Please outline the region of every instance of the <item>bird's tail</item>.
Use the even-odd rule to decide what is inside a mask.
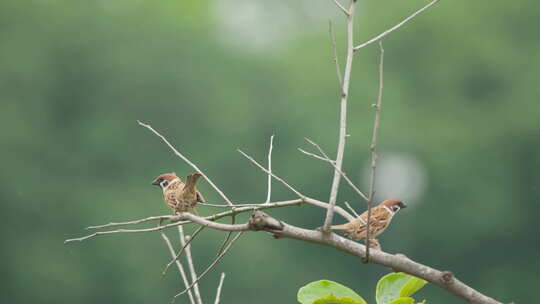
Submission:
[[[192,173],[187,176],[187,179],[185,185],[185,189],[194,189],[197,181],[201,175],[202,174],[196,173]]]

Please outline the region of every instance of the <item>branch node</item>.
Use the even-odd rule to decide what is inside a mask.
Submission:
[[[283,230],[283,223],[276,219],[261,211],[255,211],[251,216],[248,223],[248,226],[250,230],[258,231],[263,230],[279,230],[277,231]]]
[[[454,281],[454,276],[452,272],[448,271],[443,271],[440,279],[443,284],[448,285],[452,284]]]
[[[316,229],[316,230],[321,232],[324,236],[328,236],[332,231],[331,226],[323,226]]]

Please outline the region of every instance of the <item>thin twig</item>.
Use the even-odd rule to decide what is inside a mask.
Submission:
[[[218,208],[230,208],[231,206],[220,204],[214,204],[197,202],[197,206],[201,205],[202,206],[206,206]],[[249,207],[262,205],[260,204],[236,204],[233,206],[237,208],[240,207],[244,207],[249,206]],[[267,204],[265,203],[267,202],[263,203],[261,204]]]
[[[333,0],[337,7],[347,16],[349,16],[349,10],[348,12],[346,8],[341,5],[338,0]]]
[[[273,134],[270,138],[270,143],[268,155],[268,171],[270,172],[268,175],[267,195],[266,200],[266,204],[270,203],[271,197],[271,190],[272,178],[271,174],[272,170],[272,160],[273,140],[274,136]]]
[[[308,197],[307,196],[304,200],[305,202],[315,206],[327,209],[329,208],[329,204],[324,202],[319,201]],[[344,209],[339,206],[334,206],[334,211],[349,221],[351,221],[355,219],[355,218]]]
[[[158,231],[172,227],[187,224],[193,222],[215,229],[225,231],[242,231],[247,230],[247,224],[243,225],[232,225],[213,222],[213,220],[230,215],[239,211],[231,210],[231,211],[209,216],[208,219],[196,216],[189,213],[184,213],[180,216],[189,220],[187,221],[180,221],[162,226],[152,228],[138,229],[122,229],[107,231],[102,231],[78,238],[68,239],[63,242],[65,243],[81,241],[101,235],[124,233],[138,233]],[[255,209],[247,206],[248,210],[242,210],[244,213]],[[268,206],[268,208],[276,207],[278,206]],[[268,209],[266,208],[258,207],[261,209]],[[300,202],[295,204],[301,204]]]
[[[138,124],[146,128],[156,135],[161,138],[164,143],[179,157],[204,177],[204,178],[214,189],[227,203],[230,207],[234,205],[230,199],[209,179],[207,175],[186,157],[177,150],[166,138],[154,129],[149,125],[137,120]]]
[[[179,272],[182,278],[185,288],[187,288],[190,284],[187,277],[183,267],[179,260],[175,260],[175,262],[179,270]],[[164,240],[166,243],[170,253],[174,258],[175,254],[174,249],[169,239],[163,231],[161,231],[161,235]],[[191,304],[196,304],[192,294],[189,290],[188,296]]]
[[[324,222],[323,231],[329,232],[332,224],[334,209],[337,197],[341,175],[339,172],[341,170],[343,161],[347,131],[346,127],[347,123],[347,103],[349,92],[349,87],[354,53],[353,49],[354,45],[353,36],[354,14],[355,12],[356,0],[351,0],[347,17],[347,54],[344,74],[341,92],[341,100],[340,123],[339,138],[336,161],[336,168],[334,172],[334,176],[330,194],[329,205]]]
[[[367,203],[368,207],[367,220],[366,226],[370,227],[371,216],[372,210],[372,205],[375,193],[376,164],[378,156],[376,151],[377,141],[377,137],[379,128],[382,104],[383,99],[384,77],[383,73],[384,69],[384,50],[383,46],[382,41],[379,41],[380,54],[379,71],[379,87],[377,104],[374,105],[375,109],[375,116],[371,143],[370,147],[371,153],[371,169],[370,186],[369,199]],[[366,229],[366,255],[364,262],[369,262],[370,244],[370,229]]]
[[[190,213],[185,212],[180,214],[182,218],[198,224],[218,230],[227,231],[244,231],[248,230],[248,224],[228,224],[220,223],[205,219],[205,218],[194,215]]]
[[[342,78],[340,68],[337,51],[336,40],[335,35],[333,31],[332,21],[330,19],[329,24],[329,33],[331,37],[332,43],[333,54],[333,58],[334,64],[335,62],[337,76],[339,84],[340,90],[342,89]]]
[[[256,210],[260,210],[285,207],[299,205],[306,203],[322,208],[326,209],[329,207],[328,203],[323,202],[306,196],[304,199],[300,199],[276,202],[268,204],[255,204],[237,208],[202,218],[211,221],[215,221],[225,217],[247,212],[251,212]],[[79,241],[83,241],[87,239],[102,235],[125,233],[136,233],[157,231],[172,227],[191,223],[191,221],[180,221],[158,227],[153,228],[135,229],[122,229],[98,232],[78,238],[70,239],[65,240],[65,243]],[[147,218],[131,221],[112,223],[92,227],[110,227],[115,226],[128,225],[160,219],[161,217],[154,216]],[[335,206],[335,211],[347,220],[351,221],[355,218],[342,208],[338,206]],[[174,220],[180,219],[180,216],[163,216],[163,218]]]
[[[347,201],[344,202],[345,205],[354,216],[357,217],[359,216],[357,212],[353,209]]]
[[[368,197],[349,179],[346,173],[341,170],[337,168],[336,164],[331,160],[326,157],[322,157],[318,155],[308,152],[302,149],[298,148],[299,151],[307,155],[324,161],[330,164],[336,171],[337,169],[339,173],[346,181],[357,194],[365,200],[367,201]]]
[[[213,221],[224,217],[255,210],[259,210],[283,207],[302,204],[304,201],[297,199],[295,200],[281,201],[277,202],[273,202],[269,204],[261,203],[256,204],[252,204],[234,205],[239,207],[234,210],[231,210],[204,217],[206,219]],[[152,221],[169,219],[172,220],[178,220],[180,216],[176,215],[166,215],[162,216],[153,216],[141,219],[129,221],[121,222],[115,222],[102,225],[94,226],[87,227],[86,229],[92,229],[112,227],[118,226],[131,225]],[[175,224],[185,224],[188,222],[180,222],[182,223],[175,222]],[[177,225],[171,225],[169,226],[162,226],[168,228]],[[227,205],[222,207],[229,208]],[[147,230],[139,232],[147,232]],[[327,204],[322,202],[321,202],[323,204]],[[321,206],[323,208],[327,207]]]
[[[163,226],[153,227],[155,228],[137,229],[121,229],[108,231],[104,231],[96,232],[92,234],[78,238],[68,239],[63,242],[66,243],[78,241],[83,241],[87,239],[102,235],[121,233],[139,233],[146,232],[159,231],[167,228],[176,226],[184,224],[185,223],[180,222],[176,222],[174,223],[168,224]]]
[[[88,230],[99,229],[100,229],[108,227],[117,226],[136,224],[138,224],[150,221],[154,221],[158,220],[161,221],[173,218],[175,216],[173,215],[166,215],[164,216],[153,216],[137,220],[125,222],[112,222],[107,224],[94,226],[90,226],[84,229]]]
[[[216,293],[216,297],[214,303],[215,304],[219,304],[220,300],[221,293],[222,287],[225,277],[225,273],[221,273],[221,275],[218,287]]]
[[[191,247],[190,243],[191,239],[188,235],[184,236],[183,226],[178,226],[178,230],[180,242],[181,246],[187,248],[185,249],[187,264],[188,262],[188,267],[190,271],[193,287],[194,294],[198,304],[203,304],[199,289],[197,276],[191,252]]]
[[[335,161],[330,159],[329,157],[321,147],[317,143],[310,139],[306,137],[304,139],[309,143],[315,147],[317,148],[317,149],[323,157],[324,156],[328,161],[332,161],[330,162],[335,163]]]
[[[217,252],[217,255],[221,254],[221,253],[227,245],[232,235],[232,232],[228,232],[225,238],[222,243]],[[236,214],[233,214],[231,217],[231,224],[235,224],[236,218]]]
[[[367,46],[379,40],[380,40],[387,35],[398,29],[406,23],[421,13],[429,8],[440,0],[433,0],[428,4],[400,22],[391,28],[387,30],[367,41],[355,47],[354,46],[354,51],[358,51],[358,50]]]
[[[196,282],[194,282],[184,290],[174,296],[173,301],[174,303],[174,301],[177,297],[182,295],[189,291],[193,286],[195,284],[207,274],[223,257],[228,251],[235,242],[243,233],[244,232],[239,232],[231,241],[228,245],[218,257],[208,266],[206,270],[201,273],[198,278]]]
[[[238,150],[239,154],[240,153],[249,160],[262,170],[272,177],[280,182],[284,185],[299,197],[299,198],[303,199],[306,197],[282,179],[273,173],[269,171],[261,165],[250,156],[245,153],[239,149]]]
[[[327,162],[331,163],[333,166],[334,162],[333,161],[327,158],[319,156],[319,155],[309,152],[300,148],[297,148],[300,152],[317,159]]]
[[[193,234],[189,240],[187,241],[185,245],[182,245],[182,247],[180,249],[175,255],[172,260],[168,263],[162,272],[162,276],[163,278],[166,274],[171,265],[177,261],[186,248],[187,244],[188,245],[195,239],[199,232],[200,232],[206,227],[204,226],[200,226]]]

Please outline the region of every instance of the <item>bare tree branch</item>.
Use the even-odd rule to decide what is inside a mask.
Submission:
[[[173,223],[162,226],[155,227],[155,228],[136,229],[130,230],[132,229],[122,229],[107,231],[102,231],[96,232],[92,234],[78,238],[68,239],[63,242],[66,243],[78,241],[83,241],[87,239],[102,235],[121,233],[139,233],[156,231],[160,231],[167,228],[176,226],[184,224],[185,223],[179,222],[175,222],[177,223]]]
[[[163,278],[166,274],[171,265],[175,263],[179,258],[186,248],[186,246],[190,244],[196,237],[205,227],[206,226],[200,226],[193,234],[185,244],[184,243],[178,252],[177,252],[173,258],[166,266],[162,272],[162,276]],[[177,226],[180,227],[182,226]]]
[[[379,41],[380,54],[379,71],[379,87],[377,104],[374,105],[375,109],[375,116],[373,128],[372,139],[370,147],[371,153],[371,167],[370,186],[369,199],[367,203],[368,207],[367,221],[366,226],[370,228],[372,210],[371,210],[375,192],[376,164],[378,156],[376,150],[377,142],[377,138],[379,127],[381,112],[383,96],[384,80],[384,50],[383,46],[382,41]],[[364,262],[369,262],[370,244],[371,239],[370,236],[370,229],[366,229],[366,255]]]
[[[301,200],[307,203],[323,208],[330,209],[330,204],[325,203],[305,196],[291,186],[281,178],[272,173],[267,170],[250,156],[246,154],[240,150],[237,150],[242,154],[258,167],[265,172],[271,175],[275,179],[283,184],[298,196],[299,196]],[[333,209],[338,213],[345,218],[350,220],[355,219],[342,208],[338,206],[334,206]]]
[[[428,4],[414,13],[403,20],[402,21],[391,28],[378,35],[367,41],[355,47],[354,46],[354,51],[356,51],[369,45],[380,40],[387,35],[398,29],[406,23],[421,13],[429,8],[440,0],[433,0]]]
[[[219,304],[220,300],[221,293],[222,287],[225,277],[225,273],[221,273],[221,275],[218,287],[216,293],[215,301],[214,304]]]
[[[201,279],[219,262],[232,246],[235,242],[243,233],[244,232],[239,232],[231,241],[228,245],[216,259],[204,270],[198,278],[196,282],[194,282],[184,290],[174,296],[173,300],[182,295],[189,291],[193,286],[195,284]]]
[[[179,157],[204,177],[204,178],[214,189],[227,203],[230,207],[234,205],[230,199],[212,182],[208,176],[186,157],[177,150],[166,138],[154,129],[149,125],[142,122],[138,120],[138,124],[146,128],[156,135],[161,138],[164,143]]]
[[[349,11],[347,11],[347,9],[341,5],[341,3],[337,0],[333,0],[336,6],[347,16],[349,16]]]
[[[344,172],[336,166],[336,162],[330,159],[323,149],[317,143],[313,141],[308,138],[305,138],[306,141],[316,147],[317,149],[323,157],[322,158],[307,152],[300,149],[299,149],[301,152],[319,159],[327,162],[336,170],[340,173],[340,174],[347,182],[360,197],[367,201],[368,197],[349,179],[345,172]]]
[[[357,194],[365,200],[367,201],[368,197],[349,179],[346,173],[338,169],[334,162],[326,157],[322,157],[312,153],[306,151],[302,149],[298,148],[299,151],[309,156],[311,156],[317,159],[322,160],[330,164],[336,171],[337,169],[339,173],[346,181]]]
[[[337,51],[336,40],[333,30],[332,21],[329,21],[329,33],[331,37],[332,42],[333,58],[334,63],[336,67],[337,78],[339,83],[339,87],[341,91],[342,88],[342,78],[340,68]]]
[[[187,288],[189,286],[189,282],[187,278],[186,274],[181,263],[177,260],[175,258],[175,262],[178,268],[183,281],[184,285]],[[173,257],[174,259],[175,254],[174,249],[169,239],[163,231],[161,231],[161,235],[165,242],[168,248],[170,253]],[[191,304],[196,304],[192,294],[189,290],[188,296]]]
[[[90,226],[86,228],[87,230],[100,229],[108,227],[119,226],[135,224],[138,224],[150,221],[154,221],[158,220],[161,221],[169,219],[170,219],[176,216],[173,215],[166,215],[162,216],[153,216],[137,220],[130,221],[124,222],[112,222],[107,224],[94,226]],[[223,206],[227,208],[229,207],[225,206]]]
[[[239,149],[237,151],[240,153],[249,160],[262,170],[283,184],[300,198],[303,199],[306,197],[282,179],[271,172],[265,168],[256,161],[250,156],[245,153]]]
[[[66,243],[78,241],[81,241],[101,235],[113,234],[122,233],[142,233],[147,232],[160,231],[171,227],[183,225],[192,222],[198,223],[207,227],[210,227],[214,229],[226,231],[243,231],[247,229],[241,225],[229,225],[210,221],[204,218],[193,215],[186,213],[181,213],[182,218],[188,218],[190,221],[180,221],[165,225],[152,228],[138,229],[122,229],[107,231],[102,231],[78,238],[68,239],[63,242]],[[214,216],[209,217],[212,221]],[[194,217],[195,221],[191,221]],[[232,214],[232,212],[228,215]],[[229,228],[234,227],[236,228]]]
[[[357,212],[353,209],[347,201],[344,202],[345,205],[351,212],[355,217],[358,217],[359,216]]]
[[[458,296],[474,304],[503,304],[475,290],[471,287],[460,281],[450,272],[437,270],[428,266],[416,262],[401,254],[391,254],[378,250],[372,250],[370,257],[370,262],[384,266],[396,271],[404,272],[426,280],[445,289]],[[362,258],[366,256],[366,246],[339,236],[334,233],[323,235],[320,231],[303,229],[299,227],[293,226],[275,219],[260,211],[256,211],[245,225],[248,230],[261,230],[273,233],[276,238],[288,238],[320,244],[331,247],[355,256]],[[226,225],[232,230],[237,231],[236,225]],[[224,253],[230,248],[230,243]],[[180,295],[188,291],[184,290]],[[208,269],[203,273],[207,274]],[[194,215],[189,214],[191,218]]]
[[[206,219],[192,214],[190,213],[184,212],[180,214],[182,218],[201,225],[207,227],[217,230],[226,231],[244,231],[248,230],[247,224],[225,224],[212,221]]]
[[[285,237],[310,242],[322,244],[361,258],[366,256],[366,247],[359,243],[344,238],[332,233],[323,235],[320,231],[305,229],[293,226],[277,220],[267,215],[260,211],[256,211],[248,223],[234,225],[215,223],[189,213],[182,213],[181,216],[210,228],[220,230],[231,231],[263,230],[273,233],[275,237],[280,238]],[[415,262],[403,255],[398,254],[394,255],[377,250],[372,250],[370,257],[370,262],[384,266],[396,271],[401,271],[429,281],[474,304],[503,304],[486,296],[460,281],[453,276],[451,272],[437,270],[428,266]],[[199,281],[223,256],[227,252],[234,242],[241,234],[240,232],[228,245],[222,253],[216,259],[198,278]],[[193,285],[193,283],[183,291],[176,296],[179,296],[187,292]]]
[[[460,281],[450,271],[441,271],[416,262],[401,254],[391,254],[378,250],[372,249],[370,258],[370,262],[388,267],[394,271],[399,271],[407,273],[426,280],[447,290],[459,297],[475,304],[503,304],[477,291],[471,287]],[[341,237],[334,233],[325,235],[319,231],[300,228],[275,219],[260,211],[256,211],[245,225],[247,225],[249,230],[261,230],[273,233],[276,238],[288,238],[320,244],[331,247],[355,256],[362,258],[366,256],[366,246],[348,239]],[[236,229],[234,226],[230,229]]]
[[[182,221],[179,215],[169,215],[167,216],[154,216],[142,219],[131,221],[110,223],[105,225],[93,226],[102,228],[109,227],[136,224],[154,220],[170,219],[173,223],[162,226],[152,228],[136,229],[122,229],[106,231],[101,231],[78,238],[69,239],[65,240],[65,243],[79,241],[83,241],[98,236],[103,235],[123,233],[140,233],[157,231],[180,225],[191,223],[191,221]],[[328,204],[306,196],[304,199],[291,200],[287,201],[275,202],[268,204],[259,204],[249,205],[209,216],[202,218],[210,221],[214,221],[225,217],[247,212],[258,210],[277,208],[299,205],[306,203],[326,209],[328,208]],[[355,218],[342,208],[336,205],[335,211],[347,220],[350,221]]]
[[[222,243],[217,252],[217,255],[218,257],[227,245],[231,237],[233,232],[231,231],[229,232],[228,232]],[[231,224],[235,224],[236,218],[236,214],[233,214],[231,217]]]
[[[217,204],[205,203],[197,202],[197,205],[204,206],[206,206],[218,208],[230,208],[230,206],[221,204]],[[263,203],[244,204],[235,204],[234,206],[235,208],[244,207],[250,207],[264,205],[267,203],[265,202]]]
[[[238,214],[256,210],[260,210],[284,207],[297,205],[301,205],[305,202],[297,198],[296,200],[292,200],[273,202],[269,204],[263,203],[234,205],[236,209],[227,211],[204,217],[206,219],[214,221],[224,217]],[[85,229],[97,229],[120,226],[131,225],[152,221],[161,220],[171,220],[176,222],[181,218],[177,215],[164,215],[162,216],[153,216],[141,219],[122,222],[114,222],[102,225],[88,227]],[[327,203],[322,202],[312,199],[308,200],[314,205],[323,208],[327,208]],[[198,203],[199,204],[212,206],[226,208],[230,208],[229,206],[223,205],[217,205]],[[178,224],[185,224],[189,222],[182,222]],[[167,228],[176,225],[166,226]],[[148,231],[139,231],[143,233]],[[347,218],[346,214],[344,217]]]
[[[203,304],[202,298],[200,294],[199,287],[197,283],[198,281],[197,275],[195,269],[194,263],[191,252],[191,238],[188,236],[184,236],[183,226],[178,226],[178,230],[181,247],[185,248],[187,264],[190,271],[193,287],[194,295],[196,300],[198,304]]]
[[[330,207],[329,204],[316,200],[312,198],[307,197],[303,200],[307,203],[323,208],[327,209]],[[355,218],[345,210],[342,208],[338,206],[334,206],[334,211],[349,221],[353,220]]]
[[[391,254],[381,251],[372,249],[370,262],[387,267],[395,271],[404,272],[428,281],[436,285],[473,304],[503,304],[481,293],[457,279],[450,271],[441,271],[416,262],[401,254]],[[339,236],[334,233],[324,235],[319,231],[304,229],[280,222],[282,228],[278,230],[266,229],[273,233],[278,238],[290,238],[324,245],[361,258],[365,257],[366,251],[366,247],[361,244]],[[276,220],[270,217],[263,218],[271,223]],[[263,213],[259,211],[256,213]]]
[[[268,204],[270,203],[271,195],[271,194],[272,174],[271,176],[272,168],[272,160],[273,140],[274,136],[273,134],[270,138],[270,143],[268,155],[268,172],[271,172],[268,174],[267,191],[267,195],[265,203]]]
[[[334,164],[335,162],[330,159],[323,157],[322,157],[318,155],[304,150],[300,148],[297,148],[299,152],[300,151],[302,153],[312,157],[329,163],[333,166],[335,166]]]
[[[306,137],[304,139],[309,143],[315,147],[316,147],[319,152],[325,159],[334,164],[335,164],[335,161],[330,159],[329,157],[321,147],[317,143]]]
[[[332,225],[334,209],[337,197],[341,175],[339,172],[341,170],[343,161],[347,131],[346,127],[347,123],[347,103],[349,92],[349,86],[354,52],[353,49],[354,45],[353,37],[354,19],[356,0],[350,0],[350,5],[348,10],[347,19],[347,54],[341,93],[341,101],[340,124],[339,138],[336,161],[336,168],[331,189],[329,203],[329,207],[327,210],[326,217],[324,222],[323,231],[329,231],[331,225]]]

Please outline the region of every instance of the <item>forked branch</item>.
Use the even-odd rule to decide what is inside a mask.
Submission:
[[[415,12],[394,26],[386,30],[380,34],[365,42],[355,47],[354,46],[354,51],[356,51],[369,45],[380,40],[389,34],[403,26],[406,23],[414,18],[421,13],[429,8],[440,0],[433,0],[425,6]]]
[[[354,44],[353,35],[356,0],[350,0],[348,12],[346,16],[347,20],[347,53],[341,90],[339,139],[338,144],[334,175],[330,193],[329,204],[324,222],[323,231],[328,232],[333,221],[333,217],[334,207],[336,203],[340,180],[341,176],[340,172],[342,167],[346,141],[347,133],[347,103],[349,95],[349,87],[351,75],[354,51]]]
[[[370,147],[371,155],[371,164],[370,187],[369,198],[367,203],[368,205],[368,211],[366,227],[370,227],[371,221],[372,205],[375,193],[376,165],[378,156],[376,148],[377,146],[377,137],[379,128],[383,96],[384,80],[383,74],[384,66],[384,50],[383,46],[382,41],[379,41],[380,52],[379,73],[379,87],[377,104],[374,105],[375,111],[375,116],[371,143]],[[369,262],[369,258],[370,248],[369,243],[371,240],[371,233],[370,229],[366,229],[366,240],[368,245],[366,249],[366,255],[364,262]]]

